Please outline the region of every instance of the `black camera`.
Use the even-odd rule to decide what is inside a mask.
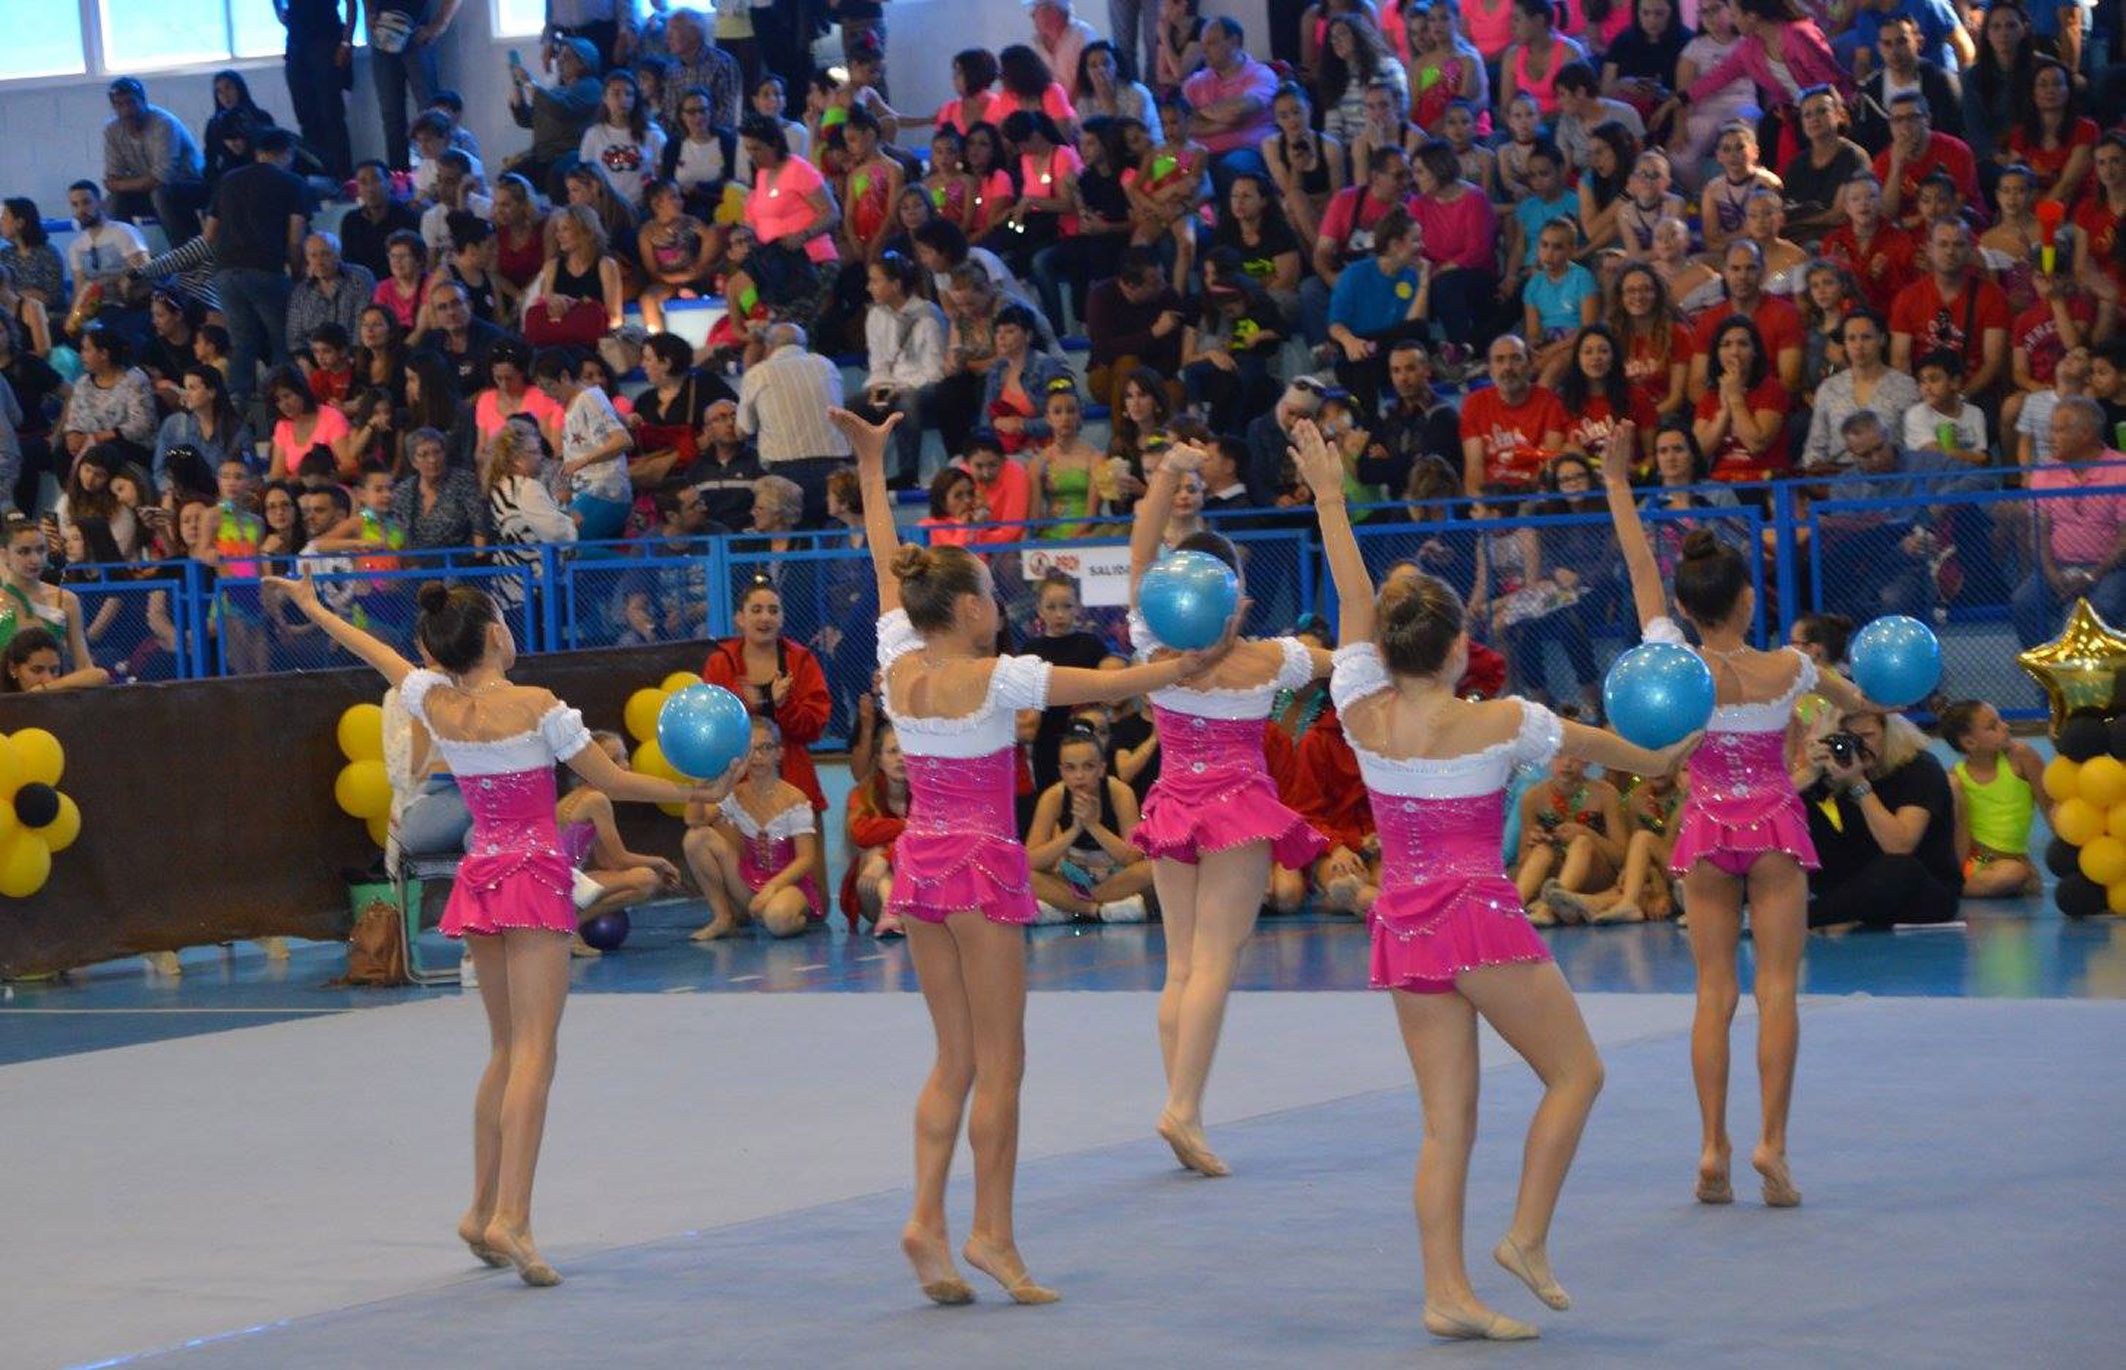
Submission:
[[[1851,766],[1858,760],[1867,760],[1870,755],[1869,750],[1861,738],[1853,732],[1841,730],[1826,735],[1823,740],[1827,753],[1839,766]]]

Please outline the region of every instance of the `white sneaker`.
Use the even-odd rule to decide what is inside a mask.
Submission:
[[[1037,900],[1037,916],[1034,922],[1039,925],[1052,925],[1073,922],[1073,915],[1045,901]]]
[[[460,979],[461,986],[465,988],[478,988],[478,981],[475,959],[468,952],[461,955]]]
[[[1142,895],[1133,895],[1123,899],[1102,904],[1098,912],[1099,920],[1106,923],[1141,923],[1147,920],[1147,905]]]

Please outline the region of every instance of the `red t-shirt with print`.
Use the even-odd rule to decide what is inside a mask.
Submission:
[[[1917,245],[1909,233],[1891,224],[1880,224],[1864,249],[1860,246],[1853,228],[1849,222],[1828,232],[1819,244],[1822,257],[1844,264],[1854,274],[1870,307],[1886,317],[1898,293],[1918,276]]]
[[[1483,483],[1533,489],[1546,459],[1542,444],[1546,433],[1563,433],[1569,419],[1555,392],[1534,385],[1519,406],[1508,406],[1495,386],[1478,390],[1465,398],[1460,417],[1460,433],[1465,443],[1472,438],[1481,440],[1484,447]]]
[[[2013,322],[2006,296],[1998,286],[1974,271],[1954,297],[1943,297],[1932,274],[1917,280],[1900,293],[1893,304],[1889,320],[1890,333],[1911,336],[1910,363],[1915,367],[1928,351],[1955,350],[1963,355],[1968,375],[1975,374],[1983,363],[1985,333],[1996,328],[2006,333]]]
[[[1724,482],[1760,481],[1783,474],[1789,467],[1789,456],[1783,421],[1771,445],[1762,454],[1752,454],[1734,433],[1731,425],[1727,436],[1719,447],[1706,453],[1712,480]],[[1748,392],[1744,402],[1752,412],[1772,411],[1784,419],[1790,408],[1790,395],[1773,374],[1767,374],[1764,380]],[[1695,407],[1695,417],[1700,421],[1711,420],[1718,412],[1722,402],[1716,384],[1700,397]]]

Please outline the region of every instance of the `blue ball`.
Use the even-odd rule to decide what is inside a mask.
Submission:
[[[1706,726],[1716,701],[1713,677],[1702,659],[1688,648],[1672,643],[1642,643],[1619,656],[1608,671],[1603,688],[1604,709],[1615,732],[1634,744],[1652,750],[1668,747]]]
[[[1942,675],[1942,654],[1938,637],[1929,626],[1907,615],[1891,615],[1872,620],[1854,635],[1849,650],[1854,680],[1871,700],[1888,708],[1904,708],[1922,701],[1935,689]]]
[[[1154,636],[1166,646],[1185,651],[1207,648],[1219,641],[1239,602],[1239,581],[1233,570],[1215,556],[1199,551],[1179,551],[1161,558],[1144,575],[1139,590],[1139,608]]]
[[[687,687],[673,694],[661,708],[658,719],[657,740],[664,757],[679,774],[697,780],[712,780],[722,775],[734,762],[749,752],[751,743],[751,717],[744,703],[727,688],[704,683]]]
[[[625,910],[616,910],[601,914],[581,924],[579,932],[585,943],[600,951],[615,951],[625,942],[631,930],[629,915]]]

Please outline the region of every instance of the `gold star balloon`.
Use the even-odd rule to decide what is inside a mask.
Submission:
[[[2108,716],[2119,708],[2118,691],[2122,677],[2126,677],[2126,636],[2105,623],[2084,599],[2077,598],[2060,637],[2017,655],[2018,663],[2042,686],[2050,705],[2052,733],[2056,736],[2069,715],[2080,708],[2097,708]]]

